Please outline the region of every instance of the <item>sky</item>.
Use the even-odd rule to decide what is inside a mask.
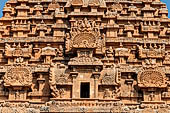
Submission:
[[[2,11],[5,4],[8,0],[0,0],[1,1],[0,4],[0,17],[2,17]],[[169,13],[168,17],[170,18],[170,0],[160,0],[163,2],[167,4],[168,9]]]

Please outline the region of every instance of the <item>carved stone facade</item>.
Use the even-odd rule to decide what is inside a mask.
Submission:
[[[9,0],[6,4],[3,10],[3,16],[0,20],[0,98],[0,113],[69,113],[67,112],[78,113],[170,113],[170,22],[167,16],[168,12],[166,5],[158,0]]]

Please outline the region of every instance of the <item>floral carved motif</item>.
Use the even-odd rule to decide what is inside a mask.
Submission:
[[[32,73],[30,68],[26,67],[16,66],[11,66],[13,67],[9,67],[4,77],[5,86],[28,86],[26,87],[31,86],[32,82]]]
[[[166,77],[164,73],[161,71],[163,70],[155,69],[150,68],[152,69],[147,69],[140,72],[139,71],[138,78],[138,83],[139,87],[157,87],[161,88],[162,87],[166,87]]]

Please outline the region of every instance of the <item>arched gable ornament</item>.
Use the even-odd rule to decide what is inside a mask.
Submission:
[[[98,23],[94,20],[89,20],[86,18],[82,19],[84,20],[74,20],[76,19],[71,20],[72,24],[71,22],[71,29],[70,33],[67,33],[66,36],[66,52],[68,52],[73,49],[84,48],[91,48],[95,49],[95,48],[101,51],[102,51],[102,47],[103,49],[105,45],[105,35],[101,35],[100,32],[99,23]]]
[[[144,69],[138,73],[138,86],[142,88],[142,87],[145,88],[163,88],[167,86],[166,82],[166,78],[165,74],[162,69],[156,68],[147,68],[149,69]]]
[[[97,40],[95,35],[92,33],[85,32],[83,33],[77,34],[73,39],[72,41],[74,49],[75,48],[96,48],[97,44],[96,45],[96,40]]]

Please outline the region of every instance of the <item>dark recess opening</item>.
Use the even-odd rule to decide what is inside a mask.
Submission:
[[[90,98],[90,83],[81,83],[81,88],[80,97],[83,98]]]

